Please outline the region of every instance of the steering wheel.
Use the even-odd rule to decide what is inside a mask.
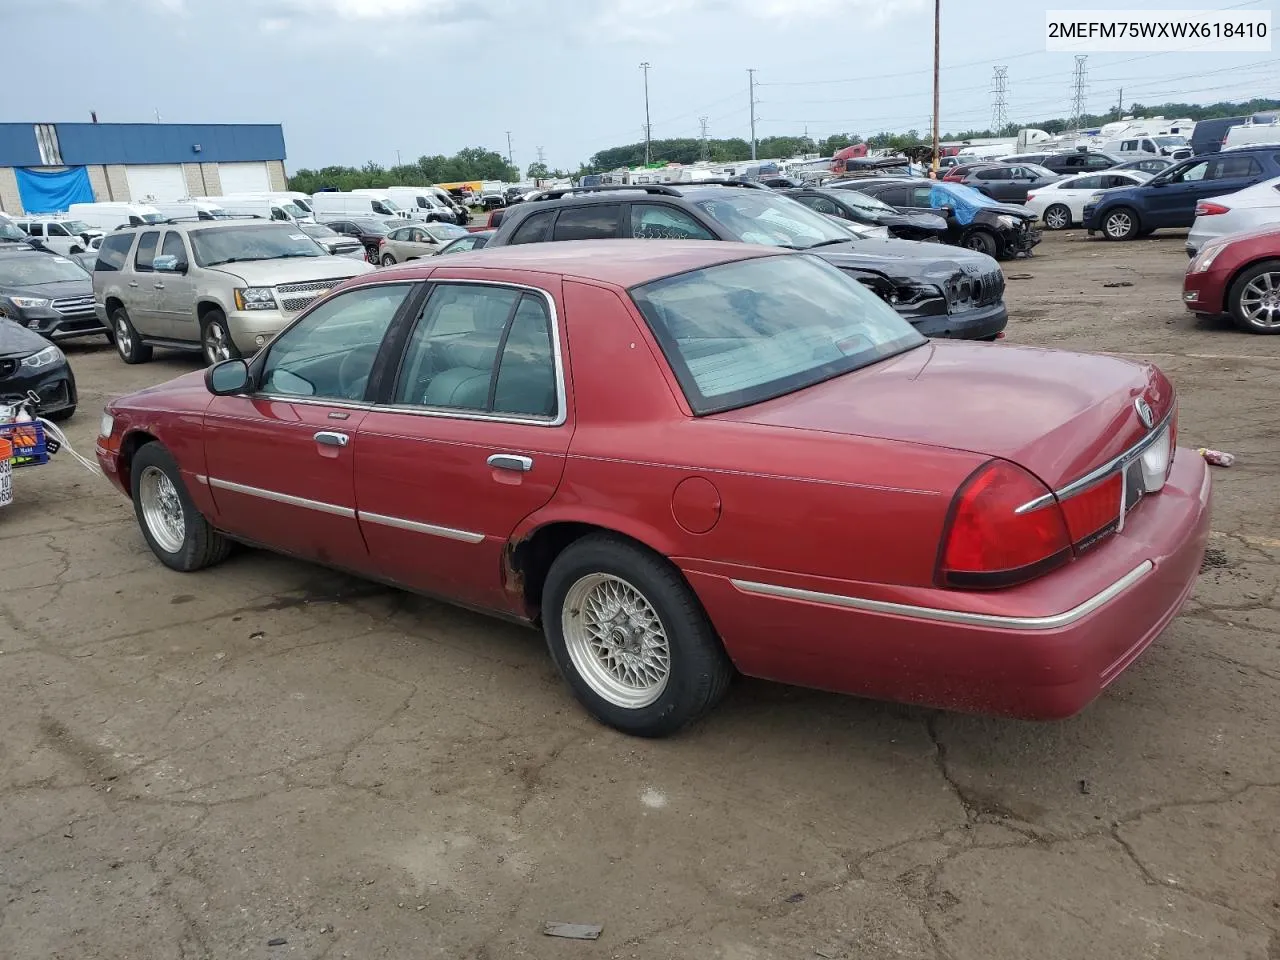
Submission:
[[[355,348],[344,355],[338,370],[339,389],[342,396],[351,400],[359,400],[363,399],[369,377],[378,349],[376,345],[367,344]]]

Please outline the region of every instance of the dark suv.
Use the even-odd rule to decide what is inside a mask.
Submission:
[[[845,227],[798,202],[751,182],[716,181],[685,185],[597,187],[550,191],[508,210],[488,246],[570,240],[628,238],[738,241],[811,251],[867,285],[926,336],[994,340],[1007,324],[1003,275],[997,263],[985,254],[904,240],[855,238]]]
[[[1148,234],[1159,228],[1188,227],[1194,223],[1196,205],[1201,200],[1234,192],[1280,175],[1280,149],[1273,145],[1248,149],[1235,149],[1194,157],[1177,163],[1141,185],[1104,191],[1095,203],[1086,204],[1083,211],[1085,227],[1090,234],[1100,231],[1109,240],[1128,240]]]

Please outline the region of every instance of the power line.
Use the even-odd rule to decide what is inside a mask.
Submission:
[[[992,129],[998,131],[1003,129],[1008,123],[1006,94],[1007,94],[1007,77],[1008,69],[1007,65],[1001,65],[993,68],[992,92],[993,96],[992,111]]]

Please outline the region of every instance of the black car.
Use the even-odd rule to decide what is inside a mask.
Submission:
[[[504,196],[507,204],[510,205],[523,201],[524,195],[528,191],[516,186],[509,186],[504,192]]]
[[[744,242],[808,250],[869,287],[926,336],[994,340],[1008,323],[1003,297],[1005,279],[997,263],[982,254],[896,239],[859,239],[837,221],[817,213],[797,201],[754,183],[721,179],[686,185],[615,186],[553,190],[508,210],[488,246],[567,240],[626,238],[714,240]]]
[[[57,340],[96,335],[111,336],[95,313],[91,276],[77,263],[53,253],[18,244],[0,246],[0,317],[5,317],[49,340]]]
[[[961,182],[1002,203],[1025,204],[1028,193],[1062,179],[1060,175],[1034,164],[1011,164],[999,163],[971,170],[963,178],[947,177],[947,182]]]
[[[65,356],[59,348],[40,335],[10,319],[0,318],[0,403],[10,403],[24,400],[33,392],[39,399],[37,413],[52,420],[65,420],[75,413],[77,402],[77,390],[74,376]]]
[[[892,237],[907,240],[939,242],[947,230],[947,221],[938,214],[921,212],[901,213],[885,203],[859,191],[829,188],[802,187],[784,193],[820,213],[864,225],[886,227]]]
[[[1074,150],[1050,154],[1039,161],[1026,161],[1060,175],[1067,175],[1107,170],[1121,163],[1121,159],[1100,151]],[[1011,158],[1006,162],[1012,162]]]
[[[799,188],[805,186],[804,182],[795,178],[787,176],[768,176],[760,179],[759,182],[763,185],[771,189],[780,190],[785,190]]]
[[[329,221],[323,224],[338,234],[356,238],[365,247],[367,261],[377,264],[379,242],[388,235],[395,226],[403,225],[403,221],[393,225],[382,219],[373,217],[353,217],[349,219]]]
[[[945,242],[981,252],[998,259],[1006,259],[1031,253],[1032,248],[1041,241],[1041,234],[1033,227],[1036,217],[1020,206],[995,203],[987,198],[984,205],[977,208],[969,222],[963,223],[956,213],[958,202],[934,207],[931,200],[935,186],[943,196],[956,189],[969,190],[965,185],[943,181],[936,183],[916,179],[884,180],[867,179],[847,182],[839,188],[856,190],[874,197],[902,212],[933,212],[945,217],[947,224]]]

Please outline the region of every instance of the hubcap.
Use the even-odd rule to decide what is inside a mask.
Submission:
[[[145,523],[150,534],[160,548],[168,553],[176,553],[181,549],[185,539],[185,525],[182,504],[176,488],[168,475],[155,466],[149,466],[144,469],[139,482],[139,499]]]
[[[1046,225],[1053,229],[1062,229],[1067,223],[1067,218],[1064,213],[1060,208],[1052,208],[1046,215]]]
[[[663,694],[670,676],[670,649],[663,625],[654,607],[640,591],[625,580],[608,574],[596,573],[580,578],[567,592],[562,612],[562,628],[569,656],[578,673],[593,691],[611,704],[628,709],[640,709],[653,703]]]
[[[206,353],[210,363],[217,363],[231,358],[231,353],[228,335],[221,323],[215,322],[207,325],[206,332]]]
[[[132,339],[129,327],[127,323],[123,317],[117,316],[115,324],[116,335],[119,352],[123,355],[128,355],[132,349]]]
[[[1252,326],[1269,329],[1280,327],[1280,272],[1262,274],[1250,281],[1243,290],[1241,296],[1241,310]]]
[[[390,255],[385,255],[382,259],[383,266],[389,266],[395,263],[394,257]]]
[[[1119,213],[1109,216],[1107,223],[1107,230],[1110,235],[1116,237],[1122,237],[1128,234],[1131,228],[1132,223],[1130,218],[1127,214]]]

